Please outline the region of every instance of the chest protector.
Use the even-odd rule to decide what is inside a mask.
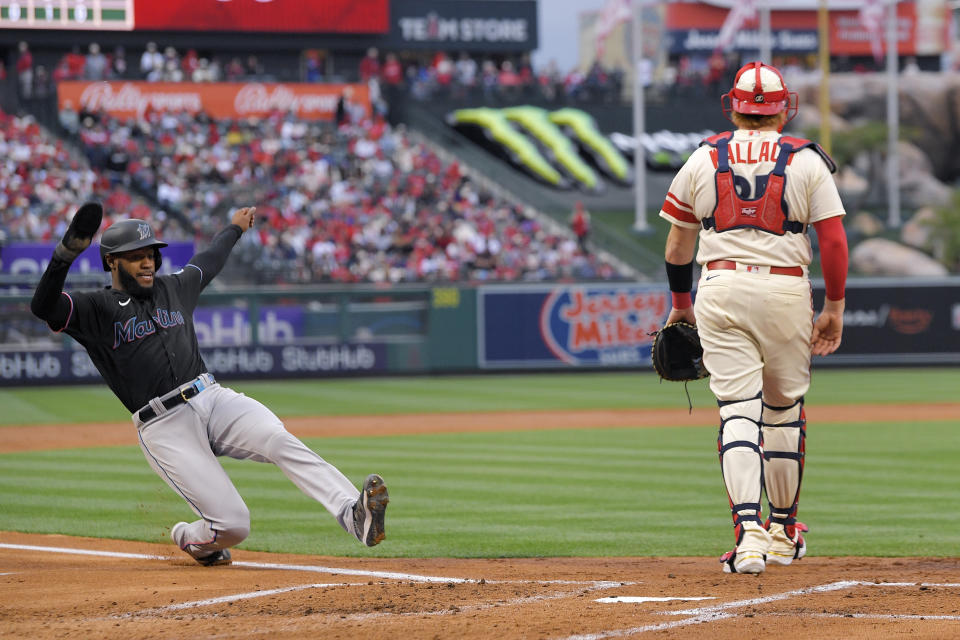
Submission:
[[[781,136],[778,141],[780,149],[774,168],[768,176],[762,195],[754,199],[739,198],[734,185],[733,174],[729,164],[729,143],[733,135],[730,131],[704,139],[703,143],[717,148],[717,169],[715,175],[715,184],[717,195],[717,203],[712,215],[704,218],[701,225],[706,229],[712,229],[718,233],[734,229],[751,228],[781,236],[787,233],[804,233],[806,229],[804,223],[788,219],[789,213],[787,202],[784,197],[786,180],[785,169],[792,154],[809,147],[814,149],[826,162],[832,173],[836,171],[836,166],[830,157],[817,145],[809,140],[788,136]]]

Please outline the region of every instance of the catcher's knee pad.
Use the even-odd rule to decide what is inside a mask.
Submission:
[[[763,404],[762,422],[764,469],[764,482],[770,509],[770,520],[786,525],[794,525],[797,509],[805,455],[805,415],[802,398],[787,407],[779,407]]]
[[[718,440],[718,448],[724,482],[726,487],[734,520],[737,524],[746,519],[760,521],[760,500],[763,474],[761,425],[762,405],[759,393],[756,397],[743,400],[719,401],[721,423]]]

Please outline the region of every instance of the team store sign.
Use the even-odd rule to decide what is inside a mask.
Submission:
[[[298,118],[310,120],[333,120],[340,97],[349,90],[349,103],[361,106],[366,114],[370,113],[369,88],[364,84],[260,83],[214,83],[82,82],[69,81],[58,84],[58,103],[61,110],[69,102],[77,111],[102,112],[121,119],[140,118],[150,112],[203,112],[215,119],[230,119],[267,116],[273,113],[294,113]]]

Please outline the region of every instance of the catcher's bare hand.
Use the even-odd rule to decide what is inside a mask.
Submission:
[[[841,342],[843,323],[844,300],[834,301],[826,300],[823,310],[815,320],[811,338],[811,354],[824,356],[836,351]]]
[[[246,207],[239,209],[233,214],[231,223],[240,227],[243,232],[253,227],[255,220],[254,216],[256,209],[255,207]]]
[[[677,322],[685,322],[689,324],[696,325],[696,320],[693,305],[682,309],[672,308],[664,326]]]

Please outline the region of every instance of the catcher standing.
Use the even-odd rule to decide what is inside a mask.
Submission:
[[[90,244],[102,221],[102,206],[90,202],[79,209],[40,280],[30,309],[54,331],[68,334],[84,347],[112,391],[132,414],[142,450],[150,466],[197,513],[197,521],[176,523],[171,530],[172,541],[203,566],[230,564],[230,548],[246,538],[251,528],[248,508],[216,458],[220,456],[275,463],[298,488],[324,506],[347,532],[369,547],[384,539],[384,517],[389,495],[380,475],[369,474],[360,491],[340,472],[287,431],[280,420],[264,405],[217,383],[202,361],[192,317],[201,292],[222,269],[234,244],[254,222],[255,208],[241,208],[232,215],[232,224],[216,235],[207,249],[193,256],[185,268],[169,276],[156,275],[162,261],[160,250],[167,245],[156,238],[149,223],[138,220],[118,221],[103,231],[100,250],[104,270],[111,273],[112,285],[97,291],[68,294],[62,291],[70,264]]]
[[[720,411],[719,458],[732,513],[736,546],[720,558],[725,572],[761,573],[769,562],[786,565],[805,555],[804,525],[796,520],[804,461],[806,420],[803,404],[810,380],[811,356],[834,353],[841,341],[847,267],[847,242],[841,219],[845,212],[831,174],[837,169],[829,156],[815,143],[779,133],[797,111],[797,94],[789,92],[778,69],[755,61],[739,69],[733,89],[721,98],[721,107],[738,129],[705,139],[675,176],[659,215],[672,223],[665,247],[666,270],[674,304],[666,323],[681,321],[697,325],[712,389]],[[812,225],[817,235],[826,296],[821,313],[814,319],[808,268],[813,255],[807,229]],[[691,305],[693,257],[699,235],[698,264],[702,267],[695,304]],[[763,520],[761,502],[762,487],[769,503],[769,516]]]

